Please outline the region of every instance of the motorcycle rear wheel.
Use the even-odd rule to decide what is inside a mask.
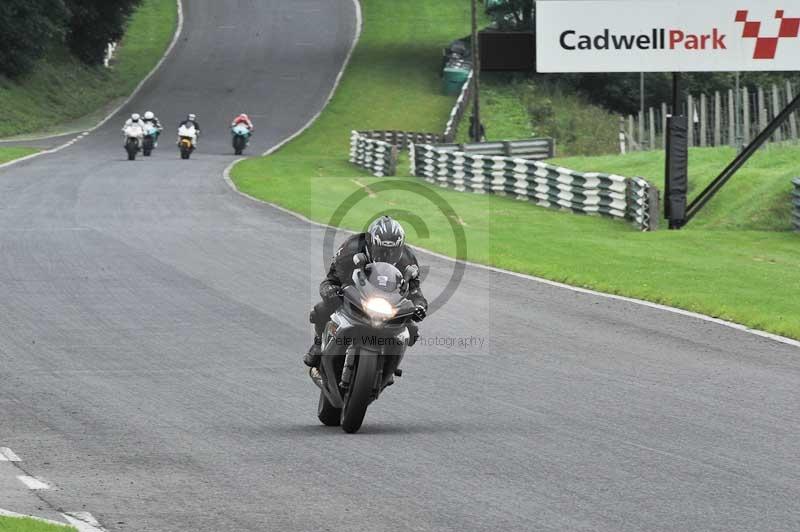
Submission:
[[[339,426],[341,422],[341,409],[333,407],[327,399],[322,391],[320,391],[320,396],[318,406],[318,418],[325,426]]]
[[[341,417],[341,425],[344,431],[351,434],[357,432],[361,427],[368,407],[372,400],[376,387],[377,376],[379,369],[380,357],[375,353],[367,351],[361,351],[355,373],[345,398],[345,402]]]

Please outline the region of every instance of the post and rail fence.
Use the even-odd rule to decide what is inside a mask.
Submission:
[[[690,127],[688,133],[689,147],[712,147],[727,146],[738,147],[749,144],[797,95],[800,89],[788,81],[782,85],[774,84],[770,87],[753,89],[742,86],[738,103],[735,90],[717,91],[711,94],[689,94],[683,102],[681,112],[690,119]],[[661,149],[666,147],[666,126],[667,116],[673,113],[672,107],[663,102],[659,107],[650,107],[643,113],[622,117],[620,123],[620,153]],[[785,123],[770,137],[770,142],[800,141],[800,117],[794,112]]]

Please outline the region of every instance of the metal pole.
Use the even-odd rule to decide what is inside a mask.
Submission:
[[[473,72],[473,139],[479,143],[482,139],[481,130],[480,107],[480,53],[478,35],[478,19],[477,15],[478,11],[477,4],[477,0],[472,0],[472,50]]]

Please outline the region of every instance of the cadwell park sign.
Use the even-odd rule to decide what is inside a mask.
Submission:
[[[676,0],[538,0],[537,5],[537,71],[545,73],[589,72],[800,71],[800,0],[706,0],[698,1]]]

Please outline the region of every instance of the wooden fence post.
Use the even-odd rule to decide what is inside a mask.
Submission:
[[[759,134],[766,129],[767,125],[768,118],[766,104],[765,93],[763,87],[759,87],[757,92],[758,114],[758,120]]]
[[[737,107],[734,94],[735,93],[732,88],[728,93],[728,142],[732,147],[736,147],[737,144],[736,139],[736,124],[737,118],[736,107]]]
[[[772,108],[773,110],[772,117],[777,117],[781,112],[781,106],[779,90],[777,85],[773,83],[772,90]],[[783,136],[782,128],[777,128],[773,137],[773,142],[782,142]]]
[[[721,146],[722,142],[721,141],[721,130],[722,124],[721,120],[722,114],[722,104],[720,92],[716,90],[714,100],[714,146],[717,147]]]
[[[694,99],[691,93],[688,97],[688,111],[687,113],[689,126],[688,129],[688,147],[695,147],[694,132],[694,123],[695,114]]]
[[[751,133],[751,125],[750,102],[748,87],[742,87],[742,99],[743,127],[742,132],[744,145],[749,145]]]
[[[700,116],[700,147],[706,147],[708,138],[707,134],[708,118],[708,113],[707,96],[703,93],[700,98],[701,105]]]
[[[633,115],[629,115],[628,134],[628,138],[630,142],[630,149],[631,151],[639,149],[638,145],[635,139],[635,120]]]
[[[619,137],[620,147],[620,154],[625,155],[627,151],[626,146],[625,123],[625,118],[620,115]]]
[[[640,145],[640,150],[644,151],[650,148],[645,146],[645,116],[644,112],[640,110],[638,114],[638,141]]]
[[[655,116],[655,112],[654,108],[650,107],[649,110],[649,138],[650,142],[649,147],[650,150],[654,150],[656,147],[656,137]]]
[[[798,140],[798,129],[797,118],[796,113],[792,113],[789,118],[790,130],[791,139],[794,141]],[[791,102],[794,98],[793,88],[791,82],[787,80],[786,84],[786,88],[787,102]]]

